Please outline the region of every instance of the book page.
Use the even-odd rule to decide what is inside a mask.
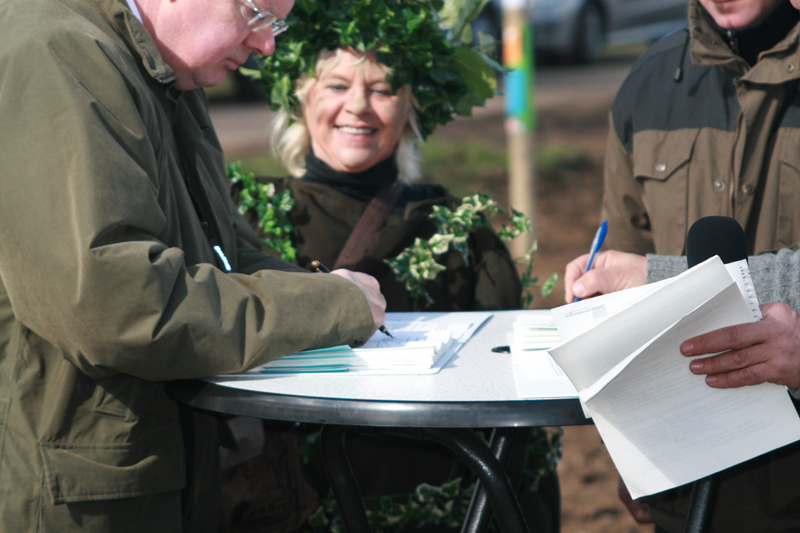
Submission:
[[[353,349],[346,345],[298,352],[276,359],[242,374],[232,374],[227,377],[257,377],[264,374],[277,375],[282,374],[289,375],[298,373],[393,374],[432,374],[438,372],[483,323],[491,317],[491,313],[474,313],[464,314],[452,313],[437,320],[412,320],[408,321],[390,320],[383,323],[394,338],[390,337],[379,331],[375,332],[362,347]]]
[[[563,342],[568,341],[597,325],[608,317],[620,311],[672,280],[668,279],[656,283],[632,288],[586,299],[552,309],[553,318]]]
[[[392,338],[380,332],[372,335],[365,344],[358,348],[359,351],[374,350],[382,350],[400,348],[431,347],[438,350],[443,346],[450,343],[453,337],[453,333],[448,330],[405,330],[397,329],[391,330]]]
[[[682,317],[698,307],[727,286],[735,285],[720,259],[716,256],[672,279],[620,311],[602,320],[590,330],[550,350],[550,354],[569,377],[579,392],[593,384],[637,350]]]
[[[705,384],[704,376],[693,375],[689,370],[690,359],[680,355],[679,346],[687,338],[730,325],[754,321],[750,307],[734,283],[722,291],[643,347],[616,376],[583,398],[616,466],[634,498],[655,493],[691,482],[800,439],[800,422],[784,387],[770,384],[732,389],[714,389]]]
[[[563,342],[570,340],[593,327],[609,316],[616,313],[640,300],[661,287],[672,282],[673,278],[669,278],[657,282],[595,297],[552,309],[552,316]],[[747,266],[747,260],[742,260],[724,265],[732,279],[736,282],[749,304],[756,318],[761,318],[758,301]]]

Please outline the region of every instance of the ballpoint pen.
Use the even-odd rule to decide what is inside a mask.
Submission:
[[[599,227],[593,239],[589,254],[589,258],[586,266],[584,272],[585,273],[589,271],[592,265],[594,257],[601,247],[604,241],[607,231],[607,222],[605,219]],[[576,296],[573,299],[573,303],[578,302],[582,299]]]
[[[322,273],[332,273],[324,264],[317,260],[314,260],[310,263],[310,267],[315,270]],[[391,338],[394,338],[389,331],[383,324],[378,329],[383,333]]]

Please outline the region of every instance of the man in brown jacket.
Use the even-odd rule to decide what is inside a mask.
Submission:
[[[655,44],[637,62],[618,94],[611,113],[611,129],[606,156],[603,213],[609,224],[606,248],[641,254],[684,255],[688,228],[699,218],[711,215],[732,216],[744,227],[750,255],[796,247],[800,242],[800,53],[798,43],[800,16],[787,0],[689,0],[689,27]],[[800,465],[800,449],[796,444],[732,469],[724,474],[712,531],[731,532],[797,531],[800,527],[800,490],[795,484]],[[642,520],[656,519],[657,530],[682,531],[688,500],[688,490],[679,489],[631,503],[632,511]],[[626,271],[624,266],[614,274],[619,279],[638,276],[636,283],[645,282],[643,264]]]
[[[274,50],[274,33],[292,6],[292,0],[1,0],[0,5],[0,369],[0,532],[216,532],[219,473],[216,417],[175,404],[164,391],[167,381],[241,371],[300,349],[358,342],[382,323],[384,303],[373,278],[352,272],[330,277],[302,272],[265,255],[252,231],[231,202],[221,150],[209,118],[203,87],[218,83],[254,51],[267,56]]]

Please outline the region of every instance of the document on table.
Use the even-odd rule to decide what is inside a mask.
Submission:
[[[715,257],[680,275],[653,285],[607,295],[554,309],[554,319],[565,342],[549,352],[575,386],[586,411],[591,415],[618,470],[634,498],[656,493],[691,482],[791,443],[800,440],[800,422],[785,387],[769,384],[733,389],[713,389],[705,384],[704,377],[689,372],[689,359],[680,354],[679,346],[685,339],[723,327],[760,320],[761,316],[745,261],[726,265]]]
[[[518,397],[528,399],[563,398],[577,395],[577,391],[566,375],[558,366],[546,350],[560,344],[560,337],[551,312],[535,311],[520,312],[512,326],[513,330],[509,335],[509,339],[515,383]]]
[[[423,321],[412,320],[408,321],[390,320],[383,323],[395,338],[391,338],[379,331],[372,335],[364,345],[358,348],[351,348],[345,345],[299,352],[279,358],[244,373],[219,376],[208,380],[219,383],[233,380],[256,379],[270,375],[325,374],[432,374],[438,372],[458,350],[491,315],[491,313],[469,313],[470,321],[457,320]]]

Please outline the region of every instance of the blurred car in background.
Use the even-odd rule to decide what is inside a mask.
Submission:
[[[563,59],[584,63],[599,60],[606,46],[647,41],[651,42],[687,25],[687,0],[528,0],[528,11],[534,37],[534,45],[537,53],[552,55]],[[497,39],[501,39],[502,15],[502,0],[491,0],[473,25],[474,30],[488,31]]]

